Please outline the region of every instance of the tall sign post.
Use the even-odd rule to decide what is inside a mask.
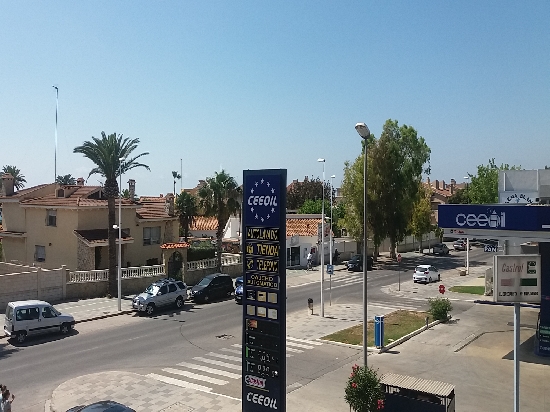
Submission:
[[[244,277],[243,290],[242,381],[242,412],[286,411],[286,177],[286,169],[244,170],[243,175],[243,218],[242,222],[243,268]]]

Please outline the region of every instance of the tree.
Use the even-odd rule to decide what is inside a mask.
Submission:
[[[181,230],[183,231],[183,235],[186,243],[188,241],[190,225],[194,223],[195,218],[198,214],[197,198],[188,192],[181,192],[176,198],[175,206],[177,215],[178,215]]]
[[[287,188],[287,210],[294,210],[298,209],[308,200],[319,200],[323,198],[323,183],[321,179],[318,178],[309,180],[306,175],[303,182],[294,182]],[[329,199],[330,203],[331,189],[330,182],[325,181],[324,187],[325,195],[325,199]]]
[[[242,190],[238,185],[234,178],[223,170],[220,172],[215,172],[215,176],[207,178],[204,186],[200,188],[198,193],[200,200],[199,205],[205,212],[206,216],[215,216],[218,224],[216,233],[217,243],[217,270],[221,272],[222,243],[223,233],[230,216],[240,212],[241,208],[239,200],[242,194]]]
[[[14,187],[19,190],[23,188],[24,188],[26,182],[25,177],[21,172],[16,166],[8,165],[4,165],[2,171],[3,169],[3,174],[11,174],[14,179]],[[1,185],[1,180],[0,183]]]
[[[410,231],[420,242],[420,250],[423,251],[422,242],[422,236],[425,234],[430,232],[431,228],[431,194],[420,184],[418,191],[418,199],[414,204],[410,224]]]
[[[470,203],[479,204],[491,204],[498,203],[498,180],[499,170],[521,170],[521,166],[511,166],[507,164],[501,164],[501,167],[496,166],[494,158],[491,158],[488,165],[478,165],[477,171],[477,175],[469,175],[471,178],[471,182],[468,186],[468,198],[470,199]]]
[[[58,175],[56,179],[56,183],[60,185],[75,185],[76,183],[76,179],[70,174],[69,174],[61,176],[62,175]]]
[[[455,193],[451,196],[449,198],[447,202],[449,204],[466,204],[471,203],[469,197],[469,190],[463,189],[457,189]]]
[[[176,193],[176,180],[180,179],[183,177],[176,171],[172,171],[172,175],[174,180],[173,181],[173,190],[174,196]]]
[[[137,149],[139,143],[139,139],[122,138],[124,137],[115,133],[108,135],[101,131],[101,138],[96,138],[92,136],[92,141],[86,141],[80,146],[74,147],[73,152],[82,154],[96,165],[90,172],[88,177],[94,174],[99,174],[105,178],[104,188],[104,192],[108,202],[108,241],[109,275],[108,286],[109,294],[114,297],[117,293],[116,242],[116,236],[117,232],[113,227],[115,224],[115,199],[118,195],[119,191],[117,180],[119,173],[124,173],[137,167],[143,167],[150,171],[150,167],[137,161],[140,157],[150,154],[147,152],[135,156],[131,154]]]
[[[132,200],[131,197],[130,198],[130,193],[129,189],[124,189],[121,194],[124,199],[131,199],[131,200],[136,201],[139,200],[139,195],[138,197],[135,193],[134,195]]]

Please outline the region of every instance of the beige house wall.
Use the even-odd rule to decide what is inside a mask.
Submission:
[[[133,225],[128,226],[122,225],[123,228],[130,227],[131,236],[134,238],[134,243],[125,245],[126,249],[123,253],[123,266],[127,266],[130,261],[130,266],[139,266],[146,265],[148,259],[158,258],[158,264],[162,263],[162,251],[160,247],[163,243],[169,243],[177,241],[178,221],[137,222],[134,218]],[[160,244],[143,245],[143,236],[144,228],[149,228],[151,227],[160,227]]]
[[[3,237],[2,241],[3,255],[3,259],[7,262],[13,261],[22,263],[25,262],[27,243],[25,238],[21,238]]]
[[[19,203],[7,202],[2,202],[2,226],[5,231],[24,232],[26,229],[25,210],[19,207]]]

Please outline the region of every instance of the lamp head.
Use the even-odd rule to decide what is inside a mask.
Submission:
[[[368,127],[365,123],[357,123],[355,126],[355,128],[360,136],[364,139],[368,138],[370,135],[370,131]]]
[[[320,158],[316,161],[321,162],[325,162],[325,159],[324,158]]]
[[[332,175],[331,178],[336,178],[336,176],[334,175]]]

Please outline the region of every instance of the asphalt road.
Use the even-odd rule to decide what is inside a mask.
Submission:
[[[143,374],[156,373],[161,369],[174,367],[178,363],[206,353],[219,351],[231,344],[241,344],[242,306],[235,304],[233,299],[204,305],[187,304],[182,310],[168,309],[151,318],[135,315],[126,315],[79,324],[76,331],[68,336],[52,335],[28,340],[23,346],[14,347],[5,340],[0,340],[0,383],[7,384],[15,395],[14,409],[20,411],[42,411],[44,402],[58,385],[67,380],[85,374],[109,370],[124,370]],[[342,348],[332,349],[325,344],[322,349],[307,351],[288,364],[289,380],[287,385],[299,385],[338,367],[347,356],[353,356],[354,352],[344,353]],[[402,298],[393,297],[380,291],[380,287],[397,282],[399,274],[397,265],[386,265],[368,273],[369,304],[391,306],[409,306],[419,308],[419,301],[404,302]],[[333,302],[362,304],[362,273],[350,273],[345,276],[344,282],[334,283],[331,294]],[[418,263],[430,263],[442,270],[463,265],[465,252],[460,252],[442,257],[426,256],[410,257],[401,264],[401,277],[412,276],[412,270]],[[287,313],[306,309],[309,296],[319,303],[320,291],[318,282],[290,288],[287,293]],[[490,257],[480,249],[472,249],[471,262],[484,262]],[[239,396],[238,384],[225,388],[229,396]],[[324,300],[328,304],[329,294],[327,289]],[[327,363],[325,359],[339,359]],[[335,350],[342,355],[330,354]]]

